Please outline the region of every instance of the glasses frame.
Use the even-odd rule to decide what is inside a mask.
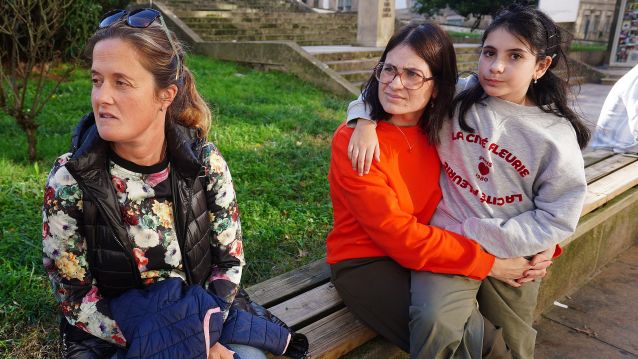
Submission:
[[[393,82],[398,75],[400,80],[403,87],[409,90],[417,90],[423,87],[425,83],[434,79],[434,76],[428,77],[418,74],[422,79],[421,84],[417,87],[411,88],[405,85],[402,77],[405,72],[405,68],[403,71],[399,71],[397,67],[393,65],[391,65],[395,70],[394,75],[390,81],[386,82],[381,81],[380,77],[382,77],[380,73],[384,66],[385,66],[385,62],[380,62],[373,68],[374,76],[378,82],[384,84],[389,84]]]
[[[126,25],[133,28],[147,28],[158,18],[163,31],[166,35],[177,60],[177,69],[175,79],[177,82],[180,76],[181,62],[177,49],[177,47],[171,37],[168,29],[160,11],[150,8],[140,8],[129,13],[128,11],[120,9],[113,10],[103,15],[99,22],[99,29],[107,28],[126,17]],[[142,22],[134,22],[140,17],[146,21]],[[150,12],[150,16],[141,15],[145,12]]]

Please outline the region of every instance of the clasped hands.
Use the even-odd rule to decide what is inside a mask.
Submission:
[[[527,282],[543,278],[547,273],[547,268],[551,265],[555,247],[552,247],[535,255],[530,259],[520,257],[504,259],[500,258],[496,258],[493,267],[488,275],[506,283],[513,287],[517,288]]]

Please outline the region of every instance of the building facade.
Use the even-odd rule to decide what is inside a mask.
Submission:
[[[575,40],[579,40],[602,41],[607,42],[611,36],[613,36],[614,30],[611,28],[614,20],[616,0],[581,0],[580,3],[578,16],[575,25]]]
[[[305,4],[311,7],[324,10],[339,11],[357,11],[359,1],[367,1],[365,0],[300,0]],[[395,0],[395,9],[407,9],[411,8],[412,4],[412,0]]]

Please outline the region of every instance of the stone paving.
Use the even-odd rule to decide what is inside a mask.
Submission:
[[[572,295],[558,301],[567,308],[556,306],[544,313],[536,325],[538,332],[536,351],[536,359],[561,359],[600,358],[611,359],[638,358],[638,244],[634,246],[610,263],[597,275]]]

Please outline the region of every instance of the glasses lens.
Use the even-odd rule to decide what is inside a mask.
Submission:
[[[375,70],[375,76],[379,82],[386,84],[392,82],[396,75],[396,70],[393,65],[388,65],[381,63],[380,63]]]
[[[102,29],[107,27],[111,25],[119,20],[126,14],[126,10],[114,10],[109,12],[103,16],[99,23],[99,28]]]
[[[410,89],[417,89],[421,87],[424,82],[424,77],[419,74],[413,71],[407,70],[406,70],[402,73],[401,78],[401,80],[405,88]]]
[[[127,22],[129,26],[137,28],[145,28],[151,25],[155,19],[159,17],[160,15],[159,11],[152,9],[141,9],[133,12],[129,14]]]

